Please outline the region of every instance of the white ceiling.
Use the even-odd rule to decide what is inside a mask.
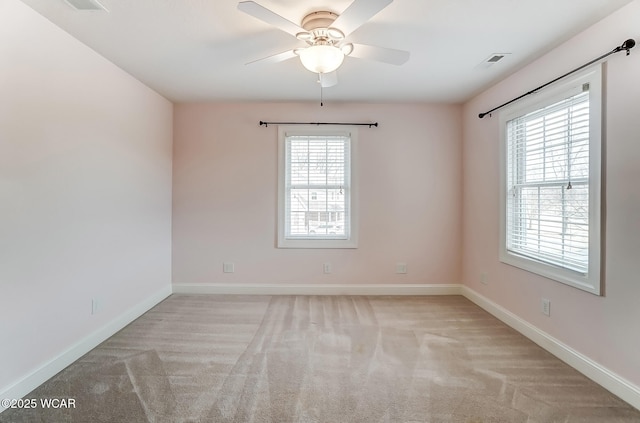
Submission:
[[[397,66],[349,57],[338,71],[339,85],[324,89],[324,99],[334,101],[377,101],[460,102],[466,100],[632,0],[396,0],[349,36],[348,41],[410,51],[411,56],[407,64]],[[244,64],[250,61],[305,45],[290,35],[238,10],[236,0],[100,0],[110,12],[75,11],[62,0],[21,0],[50,20],[170,100],[178,102],[247,100],[302,101],[319,99],[320,91],[316,75],[304,69],[297,58],[278,63]],[[328,10],[340,14],[352,0],[256,0],[263,5],[298,25],[303,16],[315,10]],[[480,65],[493,53],[513,53],[492,67]]]

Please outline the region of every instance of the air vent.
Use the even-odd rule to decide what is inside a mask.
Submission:
[[[503,61],[507,56],[511,55],[511,53],[493,53],[475,67],[480,68],[487,68],[492,66],[499,62]]]
[[[505,58],[505,57],[510,55],[512,53],[493,53],[486,59],[485,59],[484,63],[490,65],[497,63]]]
[[[76,10],[87,11],[107,11],[106,7],[97,0],[65,0],[66,3],[71,7]]]

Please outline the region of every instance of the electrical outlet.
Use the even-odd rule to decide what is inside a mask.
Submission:
[[[545,316],[550,316],[550,300],[545,298],[542,298],[541,301],[541,310],[542,314],[547,315]]]
[[[332,271],[332,267],[331,263],[328,262],[323,264],[323,273],[326,274],[330,274]]]
[[[405,274],[408,272],[407,269],[407,264],[405,263],[397,263],[396,266],[396,274]]]
[[[94,315],[101,311],[103,306],[102,301],[102,300],[97,298],[93,298],[91,304],[91,314]]]
[[[487,285],[488,283],[488,277],[487,273],[483,272],[480,275],[480,283],[484,285]]]
[[[235,267],[234,263],[229,262],[225,262],[224,264],[223,262],[223,273],[234,273],[235,271]]]

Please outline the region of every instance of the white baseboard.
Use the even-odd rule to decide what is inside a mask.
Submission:
[[[461,295],[461,284],[455,284],[173,284],[173,293],[178,294],[227,294],[278,295]]]
[[[22,398],[34,389],[58,373],[91,350],[110,337],[172,294],[171,286],[167,286],[134,306],[126,312],[71,346],[63,352],[50,360],[17,382],[0,391],[0,399],[17,399]],[[7,408],[0,405],[0,414]]]
[[[495,303],[466,286],[461,286],[461,294],[503,322],[519,332],[552,354],[631,405],[640,410],[640,388],[553,337],[499,305]]]

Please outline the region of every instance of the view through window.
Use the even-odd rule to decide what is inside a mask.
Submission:
[[[300,128],[287,131],[281,135],[281,157],[283,162],[281,166],[280,225],[279,239],[281,244],[285,244],[289,241],[340,241],[337,243],[326,242],[289,244],[304,247],[340,247],[340,243],[349,243],[354,240],[353,227],[352,147],[353,143],[352,133],[342,131]]]

